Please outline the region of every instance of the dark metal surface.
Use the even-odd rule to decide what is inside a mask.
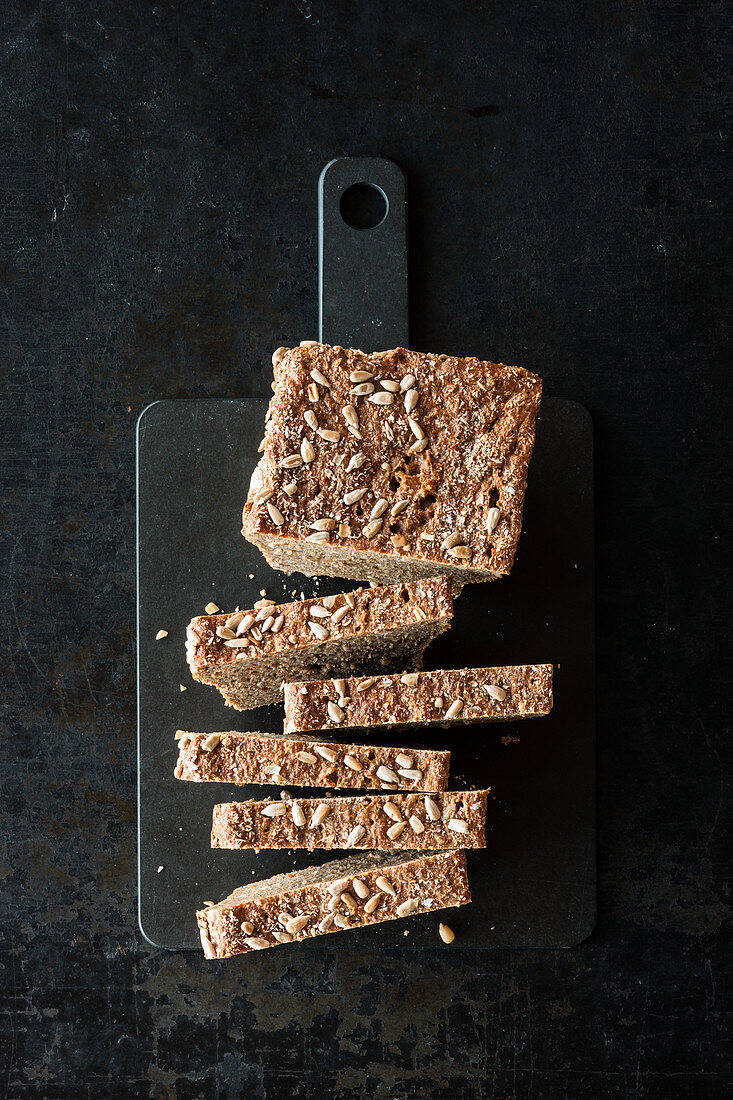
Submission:
[[[346,347],[379,350],[409,345],[407,246],[407,182],[401,168],[391,160],[378,157],[343,157],[332,160],[321,172],[318,187],[319,272],[319,339],[323,342]],[[386,202],[386,212],[382,221],[374,227],[361,229],[348,225],[342,214],[341,199],[349,190],[364,184],[378,190]]]
[[[589,415],[575,403],[549,398],[543,403],[518,560],[510,577],[489,585],[467,586],[457,604],[454,627],[427,650],[426,668],[554,661],[556,703],[550,718],[415,735],[415,742],[452,749],[452,785],[491,786],[486,852],[469,852],[469,879],[474,903],[447,916],[463,947],[571,946],[588,936],[595,920],[595,705],[592,432]],[[210,850],[211,810],[215,802],[262,796],[263,788],[179,782],[172,775],[177,753],[174,729],[282,731],[282,706],[241,713],[224,706],[217,690],[191,681],[184,657],[185,624],[212,598],[222,609],[252,606],[264,588],[273,599],[341,591],[351,584],[276,573],[239,533],[241,506],[262,431],[266,401],[160,401],[143,412],[138,428],[139,726],[139,897],[141,929],[157,947],[200,949],[194,914],[206,898],[218,900],[240,884],[334,857],[332,853]],[[307,943],[291,951],[397,947],[406,945],[441,950],[435,914]],[[169,631],[167,639],[154,640],[160,627]]]

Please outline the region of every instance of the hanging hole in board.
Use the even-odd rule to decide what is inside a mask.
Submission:
[[[366,230],[375,228],[384,221],[388,212],[388,202],[385,193],[377,186],[362,182],[350,186],[343,193],[340,200],[340,213],[347,225],[358,230]]]

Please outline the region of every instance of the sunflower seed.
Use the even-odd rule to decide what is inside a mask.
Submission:
[[[330,813],[330,807],[324,803],[320,803],[315,810],[311,818],[310,826],[311,828],[316,827],[323,823],[323,822]]]
[[[282,526],[284,523],[284,517],[278,508],[273,503],[267,502],[267,509],[271,519],[276,526]]]
[[[418,903],[416,899],[407,899],[407,900],[398,905],[396,909],[397,914],[400,918],[411,914],[417,909]]]
[[[330,383],[323,373],[315,367],[310,373],[311,378],[318,384],[330,389]]]
[[[395,517],[401,514],[409,507],[410,501],[409,499],[403,499],[396,502],[392,507],[390,511],[390,516]]]
[[[278,943],[287,943],[292,942],[293,938],[288,932],[282,931],[273,931],[273,936]]]
[[[298,751],[296,754],[298,760],[302,761],[301,762],[310,764],[317,763],[317,757],[313,754],[309,752],[305,751]]]
[[[266,632],[270,629],[274,622],[274,616],[270,615],[264,620],[261,626],[262,633]]]
[[[493,507],[488,510],[486,521],[486,527],[489,534],[493,533],[498,523],[501,516],[501,511],[497,507]]]
[[[448,552],[451,557],[461,560],[466,560],[472,556],[472,551],[467,545],[457,545],[450,548]]]
[[[398,822],[402,821],[402,817],[398,808],[395,804],[390,801],[386,801],[383,806],[383,811],[394,821]]]
[[[337,757],[337,751],[326,746],[317,745],[319,746],[314,746],[315,752],[327,761],[332,763]]]
[[[370,892],[368,887],[364,884],[362,880],[358,878],[353,878],[351,885],[354,892],[362,900],[368,897]]]
[[[447,719],[455,718],[463,710],[464,702],[462,699],[456,699],[450,704],[445,713],[444,717]]]
[[[280,347],[272,353],[272,364],[275,368],[282,360],[289,349],[284,347]]]
[[[407,545],[409,540],[401,534],[391,534],[391,540],[395,548],[401,548]]]
[[[353,610],[355,607],[355,599],[353,595],[349,592],[344,593],[344,598],[349,608]]]
[[[380,875],[376,879],[375,885],[383,892],[389,894],[392,896],[396,896],[396,892],[390,882],[385,877]]]
[[[155,640],[161,640],[168,636],[168,630],[161,629],[156,633]]]
[[[258,950],[270,947],[270,944],[266,939],[259,937],[247,937],[244,942],[251,948],[254,950]]]
[[[259,444],[257,449],[257,453],[261,453],[264,451],[266,443],[266,437],[263,437]]]
[[[255,620],[254,616],[250,614],[246,614],[240,622],[236,631],[238,637],[246,633],[252,626]]]
[[[399,769],[397,773],[404,778],[419,781],[422,777],[422,772],[417,769]]]
[[[407,374],[401,379],[400,384],[400,389],[404,392],[409,390],[414,386],[416,381],[415,376],[411,374]]]
[[[261,640],[262,636],[257,626],[253,626],[250,633],[250,638],[257,642]],[[229,642],[224,644],[230,644]]]
[[[405,829],[405,821],[400,821],[391,826],[387,831],[387,835],[390,840],[397,839]]]
[[[334,922],[334,918],[332,914],[327,914],[320,922],[318,926],[320,932],[324,933],[330,930]]]
[[[284,615],[282,614],[276,617],[274,622],[271,628],[271,633],[275,634],[279,632],[284,622]]]
[[[426,829],[423,823],[416,815],[412,815],[409,819],[410,826],[414,833],[418,834],[422,833]]]
[[[394,398],[393,394],[386,391],[380,391],[371,395],[368,399],[371,402],[377,405],[383,406],[392,405]]]
[[[501,702],[506,698],[507,691],[498,685],[493,684],[487,685],[486,689],[489,695],[494,699]]]
[[[334,688],[340,696],[344,696],[346,692],[346,683],[344,679],[338,678],[340,679],[334,679],[333,684],[334,684]]]
[[[274,765],[269,765],[264,768],[264,773],[270,775],[278,775],[281,770],[281,765],[277,764],[272,764]]]
[[[333,916],[333,920],[337,927],[344,930],[350,928],[348,921],[343,915],[339,913],[335,913]]]
[[[437,821],[441,819],[441,812],[436,802],[431,797],[426,795],[425,798],[425,806],[427,814],[431,821]]]
[[[348,885],[350,880],[347,878],[341,878],[343,879],[335,880],[329,884],[328,889],[329,893],[333,896],[340,897],[341,894]]]
[[[330,542],[330,533],[327,531],[316,531],[306,537],[306,541],[313,542],[311,543],[325,544]]]
[[[408,447],[408,453],[419,453],[425,450],[428,445],[428,438],[424,437],[415,441],[415,442]]]
[[[349,754],[344,757],[344,764],[351,770],[357,772],[363,771],[363,766],[356,758]]]
[[[361,467],[366,460],[364,454],[361,452],[356,452],[350,459],[345,472],[350,472]]]
[[[408,417],[408,424],[413,434],[419,440],[425,438],[425,433],[419,423],[409,416]]]
[[[238,648],[250,645],[250,639],[253,635],[249,637],[238,637],[231,639],[224,639],[224,645],[229,648]]]
[[[404,404],[405,409],[408,414],[412,412],[417,405],[419,396],[418,391],[412,388],[405,393]]]
[[[271,615],[271,611],[274,606],[275,605],[268,601],[258,601],[263,606],[254,605],[258,609],[255,618],[255,623],[262,623],[267,617]]]
[[[402,683],[408,686],[414,686],[418,685],[419,675],[416,671],[411,673],[406,673],[401,676],[401,683]]]
[[[349,892],[344,892],[340,898],[340,902],[348,908],[351,913],[355,913],[358,909],[358,905],[356,901]]]
[[[346,493],[343,498],[344,503],[348,506],[358,502],[363,498],[367,491],[366,487],[362,488],[356,489]]]
[[[379,532],[383,525],[383,520],[379,518],[369,521],[362,530],[362,535],[368,539],[373,537]]]
[[[312,633],[317,639],[322,641],[328,639],[328,632],[323,625],[315,621],[309,620],[308,625]]]
[[[453,532],[442,541],[440,549],[447,550],[455,546],[461,542],[461,536],[457,532]]]
[[[296,827],[302,827],[306,821],[305,815],[301,807],[298,803],[294,802],[291,805],[291,814],[293,822]]]
[[[326,441],[335,443],[340,441],[341,435],[339,431],[328,429],[319,429],[317,434]]]
[[[388,783],[397,784],[399,783],[398,777],[392,770],[384,765],[380,765],[377,770],[377,777]]]
[[[355,428],[359,429],[359,420],[357,412],[353,405],[349,404],[341,409],[341,411],[343,416],[347,423]]]
[[[202,742],[202,746],[203,751],[209,752],[216,748],[220,742],[220,735],[217,733],[212,733]]]
[[[309,922],[311,918],[307,916],[301,915],[293,918],[289,923],[287,927],[287,930],[291,935],[299,933]]]
[[[347,428],[349,433],[358,440],[362,440],[363,436],[360,431],[351,424],[347,424]]]
[[[376,677],[366,677],[358,682],[356,686],[356,691],[360,693],[367,690],[373,686],[376,682]]]
[[[398,753],[395,758],[396,763],[400,766],[404,768],[411,769],[413,764],[413,759],[403,753]]]
[[[286,812],[287,807],[283,801],[268,804],[261,810],[262,816],[273,817],[282,817]]]
[[[252,923],[248,921],[243,921],[241,924],[241,929],[246,935],[250,935],[254,931],[254,927]]]
[[[439,934],[442,941],[447,944],[452,943],[455,938],[455,934],[450,927],[443,923],[439,923]]]
[[[320,346],[318,341],[312,340],[304,340],[300,342],[300,347],[315,347]]]
[[[307,409],[303,415],[305,421],[308,426],[314,431],[318,429],[318,421],[315,413],[311,409]]]
[[[289,454],[280,463],[281,467],[288,469],[297,467],[303,465],[303,457],[299,454]]]
[[[318,388],[316,384],[312,382],[308,385],[307,392],[308,399],[313,403],[318,402],[319,398],[319,392]]]
[[[336,723],[342,722],[345,716],[344,712],[340,706],[335,702],[329,699],[327,707],[328,715],[331,720]]]
[[[326,608],[319,605],[315,605],[310,608],[309,614],[311,618],[329,618],[330,614]]]
[[[334,624],[340,623],[351,610],[346,603],[331,614],[331,619]]]
[[[304,463],[312,463],[315,458],[315,451],[310,441],[304,438],[301,442],[300,449],[300,454]]]
[[[297,491],[297,482],[291,482],[284,486],[283,487],[283,491],[290,497],[294,496]]]
[[[464,835],[469,833],[469,826],[463,819],[453,818],[447,822],[447,828],[453,831]]]
[[[385,390],[392,393],[396,393],[400,391],[400,383],[392,379],[382,379],[378,382],[383,388]]]
[[[348,848],[352,847],[356,844],[366,835],[366,832],[362,825],[357,825],[350,832],[345,843],[345,847]]]
[[[360,383],[373,379],[373,374],[367,371],[361,370],[351,372],[350,377],[350,381],[353,383]]]
[[[366,396],[374,392],[375,386],[370,382],[365,382],[353,387],[350,392],[356,397]]]
[[[234,630],[238,627],[244,617],[244,612],[238,611],[228,617],[225,622],[226,628]]]
[[[373,507],[370,514],[370,520],[375,520],[383,515],[388,506],[388,501],[384,498],[380,498]]]

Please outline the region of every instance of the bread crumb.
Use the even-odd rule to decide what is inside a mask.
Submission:
[[[160,874],[164,869],[164,865],[159,865],[157,869],[157,873]]]
[[[503,745],[505,746],[511,743],[520,742],[520,738],[509,735],[504,735],[501,740]]]
[[[183,692],[187,690],[187,688],[185,685],[181,684],[179,684],[180,691]]]
[[[161,629],[156,633],[155,640],[160,640],[168,636],[168,630]]]

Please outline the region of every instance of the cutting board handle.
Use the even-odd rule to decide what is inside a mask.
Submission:
[[[393,160],[377,157],[342,157],[331,160],[320,173],[318,188],[319,232],[319,341],[373,352],[409,345],[408,307],[407,220],[407,180],[402,170]]]

